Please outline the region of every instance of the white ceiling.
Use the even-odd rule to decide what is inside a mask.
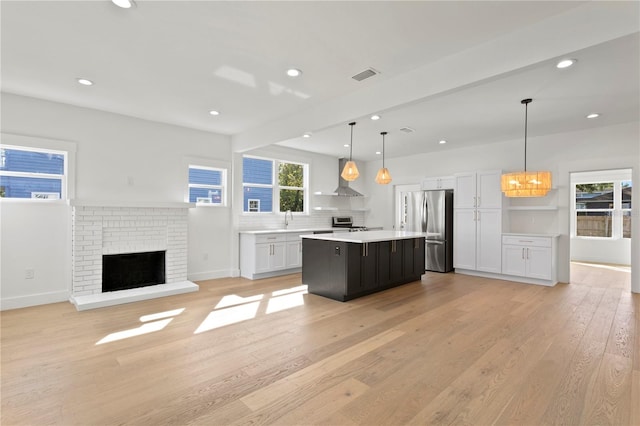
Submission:
[[[382,1],[324,2],[138,1],[134,10],[119,9],[108,1],[1,1],[2,91],[230,135],[238,151],[274,143],[335,156],[348,155],[349,121],[358,121],[354,129],[354,157],[371,161],[381,146],[380,131],[388,131],[386,154],[391,157],[522,137],[524,109],[519,100],[528,96],[535,99],[529,107],[529,134],[533,136],[637,120],[640,113],[639,61],[640,2],[482,2]],[[360,83],[350,77],[372,66],[381,73]],[[555,61],[567,55],[579,60],[573,68],[556,70]],[[288,67],[303,69],[303,75],[293,80],[284,74]],[[87,88],[76,83],[77,76],[92,79],[96,85]],[[595,111],[604,114],[598,120],[585,120],[585,114]],[[398,132],[405,125],[417,130],[412,135]],[[373,123],[367,117],[378,112],[383,118]],[[207,114],[212,108],[222,112],[217,118]],[[314,133],[310,139],[300,137],[306,131]],[[449,141],[445,146],[436,143],[443,138]]]

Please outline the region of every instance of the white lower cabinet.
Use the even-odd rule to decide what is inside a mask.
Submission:
[[[302,241],[299,234],[295,234],[295,239],[288,235],[288,240],[286,244],[286,268],[298,268],[302,266]]]
[[[501,273],[501,261],[502,211],[498,209],[454,209],[454,267],[458,269],[491,273]]]
[[[556,256],[557,236],[532,236],[524,234],[524,235],[503,235],[502,258],[502,274],[531,279],[535,283],[549,285],[553,285],[557,282],[556,275]]]
[[[240,275],[246,278],[253,279],[269,277],[294,272],[298,272],[302,264],[302,249],[300,233],[282,233],[266,234],[240,233]]]

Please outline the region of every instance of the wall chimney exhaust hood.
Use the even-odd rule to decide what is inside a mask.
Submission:
[[[350,197],[362,197],[362,194],[349,187],[349,182],[342,178],[341,174],[340,174],[348,160],[344,158],[339,158],[338,177],[338,186],[334,192],[337,196]]]

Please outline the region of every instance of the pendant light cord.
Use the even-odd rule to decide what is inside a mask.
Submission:
[[[383,142],[382,154],[383,162],[382,167],[385,168],[385,134],[386,136],[387,132],[381,132],[381,134],[383,138],[382,142]]]
[[[528,104],[533,101],[529,97],[528,99],[524,99],[520,102],[525,105],[525,125],[524,146],[524,170],[526,173],[527,169],[527,137],[528,115]]]
[[[357,122],[351,122],[349,124],[351,128],[351,132],[350,149],[350,154],[349,161],[352,161],[352,154],[353,136],[353,128],[356,123]]]

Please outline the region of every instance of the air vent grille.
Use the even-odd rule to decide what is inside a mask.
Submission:
[[[411,133],[415,132],[415,129],[408,127],[402,127],[404,128],[400,128],[400,132],[401,131],[405,133]]]
[[[375,75],[379,74],[379,72],[371,68],[369,68],[353,76],[352,78],[357,81],[362,81]]]

